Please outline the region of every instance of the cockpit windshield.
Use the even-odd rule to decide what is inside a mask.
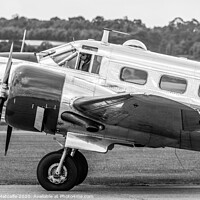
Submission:
[[[75,61],[78,54],[77,50],[76,49],[73,45],[69,43],[69,44],[58,47],[45,51],[38,53],[40,62],[45,62],[45,60],[50,58],[51,61],[52,59],[52,64],[57,64],[59,66],[65,66],[67,62],[67,66],[70,68],[74,68],[75,66]]]
[[[64,45],[47,50],[39,53],[39,59],[41,63],[50,64],[54,66],[58,66],[73,69],[79,70],[84,72],[88,72],[94,74],[99,74],[99,72],[102,60],[102,56],[98,54],[98,49],[97,47],[82,45],[81,48],[78,49],[70,43]]]
[[[67,64],[69,68],[74,68],[75,66],[75,62],[72,61],[77,59],[76,58],[78,54],[77,50],[76,49],[76,48],[71,45],[68,45],[67,47],[66,45],[64,49],[63,47],[61,51],[57,51],[52,57],[52,58],[56,64],[57,63],[60,66],[65,66]],[[74,64],[73,65],[71,64],[70,63],[70,62]]]
[[[37,54],[39,56],[39,60],[41,60],[47,57],[48,56],[50,56],[56,53],[57,52],[53,50],[51,51],[43,51]]]

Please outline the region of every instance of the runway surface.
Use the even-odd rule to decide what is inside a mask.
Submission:
[[[90,185],[81,185],[76,187],[70,191],[66,192],[59,192],[45,191],[41,186],[37,185],[0,185],[0,199],[29,199],[33,200],[44,199],[68,199],[66,200],[73,199],[90,199],[101,200],[106,199],[113,200],[117,199],[148,200],[166,200],[170,199],[177,200],[177,199],[182,200],[191,199],[195,200],[200,199],[200,186],[186,186],[168,185],[158,186],[154,185],[150,186],[127,186],[129,187],[123,186],[104,186],[100,185],[96,186]]]
[[[44,199],[69,199],[76,200],[89,199],[102,200],[106,199],[113,200],[118,199],[122,200],[126,199],[139,200],[187,200],[200,200],[200,183],[199,179],[200,175],[200,161],[199,152],[180,150],[176,151],[183,165],[178,162],[174,149],[168,148],[163,149],[131,148],[118,146],[113,150],[104,155],[91,152],[84,152],[89,164],[89,173],[87,178],[83,184],[74,188],[70,191],[66,192],[52,192],[44,190],[40,185],[35,185],[37,181],[35,173],[39,160],[46,154],[57,149],[57,143],[51,138],[42,133],[34,133],[17,131],[13,134],[9,151],[7,157],[4,156],[5,136],[5,132],[0,132],[0,156],[1,162],[0,169],[1,173],[0,184],[0,200],[13,199],[29,199],[33,200]]]

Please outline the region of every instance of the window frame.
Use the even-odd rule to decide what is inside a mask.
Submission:
[[[199,85],[198,89],[197,93],[198,91],[198,97],[200,97],[200,85]]]
[[[134,84],[143,86],[147,84],[148,78],[148,74],[149,76],[148,71],[141,69],[140,69],[133,67],[129,67],[125,66],[121,68],[120,75],[120,80],[124,82]],[[141,83],[134,82],[128,81],[123,79],[122,76],[124,69],[136,70],[139,71],[147,73],[146,74],[146,78],[145,80],[144,78],[145,82],[141,84]]]
[[[173,93],[179,94],[183,94],[187,91],[188,83],[187,79],[185,79],[185,78],[172,75],[163,74],[160,78],[159,83],[159,87],[161,90]],[[185,88],[183,92],[178,92],[177,90],[175,91],[174,89],[174,91],[163,88],[161,86],[162,78],[164,77],[171,78],[175,78],[180,80],[185,81]],[[174,82],[169,82],[172,83]]]
[[[92,62],[90,68],[90,73],[92,74],[99,75],[100,70],[101,68],[103,57],[102,55],[97,54],[93,54],[92,58]],[[94,62],[96,62],[95,59],[95,57],[101,57],[101,60],[99,64],[97,72],[99,73],[95,73],[91,71],[94,69]]]

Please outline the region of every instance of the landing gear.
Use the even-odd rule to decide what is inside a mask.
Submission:
[[[78,178],[76,184],[77,185],[81,184],[84,181],[87,176],[88,172],[88,164],[86,159],[83,155],[83,154],[78,151],[77,150],[73,158],[75,159],[77,167],[78,170],[79,168],[78,173]]]
[[[78,151],[76,151],[73,157],[69,154],[66,154],[66,149],[63,150],[65,151],[62,150],[55,152],[50,153],[43,157],[39,163],[37,169],[37,177],[39,182],[44,189],[52,191],[67,191],[71,189],[76,185],[80,184],[84,181],[87,176],[88,170],[88,165],[86,160],[84,156]]]
[[[62,154],[55,152],[48,154],[39,162],[37,169],[37,177],[39,182],[44,189],[52,191],[67,191],[71,189],[75,186],[77,178],[77,169],[76,165],[74,161],[70,156],[66,157],[63,163],[60,174],[56,174],[56,171],[58,167]]]

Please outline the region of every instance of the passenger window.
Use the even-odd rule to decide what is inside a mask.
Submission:
[[[95,55],[94,58],[93,64],[92,67],[91,73],[99,74],[100,67],[102,59],[102,56]]]
[[[200,85],[198,91],[198,95],[200,98]]]
[[[123,81],[132,83],[136,84],[143,85],[147,82],[147,75],[148,75],[146,71],[136,69],[132,68],[124,67],[121,72],[121,77],[120,77]]]
[[[184,79],[176,77],[164,75],[161,78],[160,83],[160,87],[161,89],[173,92],[180,93],[184,93],[186,90],[187,85],[187,81]]]

